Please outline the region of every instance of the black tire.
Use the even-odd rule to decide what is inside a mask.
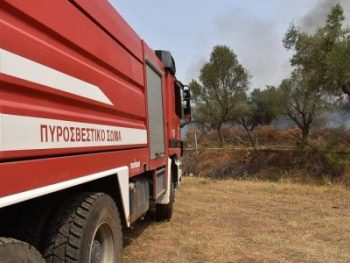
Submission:
[[[156,206],[155,217],[157,221],[170,221],[172,217],[173,211],[173,206],[175,199],[175,189],[174,184],[175,183],[171,182],[170,189],[170,200],[168,204],[157,204]]]
[[[100,262],[117,263],[121,262],[122,256],[122,234],[120,218],[117,207],[111,197],[102,193],[84,193],[71,198],[67,198],[54,215],[49,225],[48,232],[44,242],[44,249],[43,255],[48,263],[74,262],[79,263],[89,263]],[[101,256],[104,259],[100,261]]]
[[[24,211],[19,221],[19,225],[17,227],[17,235],[19,239],[30,244],[40,251],[42,248],[42,244],[46,229],[49,221],[50,221],[51,215],[53,211],[53,202],[39,202],[27,207]]]
[[[33,247],[26,243],[10,238],[0,238],[0,262],[3,263],[45,263],[44,259],[42,257],[38,251]]]

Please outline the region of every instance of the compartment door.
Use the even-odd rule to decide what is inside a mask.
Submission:
[[[164,127],[163,100],[162,87],[162,81],[161,74],[157,72],[154,68],[147,64],[146,67],[147,89],[148,110],[149,124],[149,133],[150,153],[151,161],[165,156],[165,150]]]

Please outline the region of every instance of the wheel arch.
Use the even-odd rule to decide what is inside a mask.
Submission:
[[[38,202],[44,202],[57,201],[70,194],[82,192],[102,192],[110,195],[117,205],[121,219],[123,225],[130,226],[129,187],[129,170],[127,166],[114,169],[101,173],[94,174],[71,180],[20,193],[0,198],[0,211],[13,210],[17,210],[19,213],[27,207],[37,203]],[[1,214],[6,215],[6,212]]]

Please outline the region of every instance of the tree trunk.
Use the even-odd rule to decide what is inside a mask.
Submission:
[[[220,147],[223,147],[224,145],[224,139],[221,132],[221,127],[217,127],[217,132],[220,144]]]
[[[255,142],[250,130],[247,130],[247,131],[249,138],[249,139],[251,143],[255,153],[258,154],[258,153]]]
[[[302,140],[305,142],[307,139],[309,135],[309,127],[310,126],[306,125],[302,127]]]

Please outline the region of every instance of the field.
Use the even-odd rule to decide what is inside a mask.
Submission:
[[[174,216],[172,222],[156,223],[151,220],[146,220],[139,223],[133,229],[124,231],[124,262],[177,262],[303,262],[350,262],[350,190],[342,186],[317,186],[297,184],[229,180],[225,181],[215,181],[206,179],[185,177],[182,188],[177,191]]]

